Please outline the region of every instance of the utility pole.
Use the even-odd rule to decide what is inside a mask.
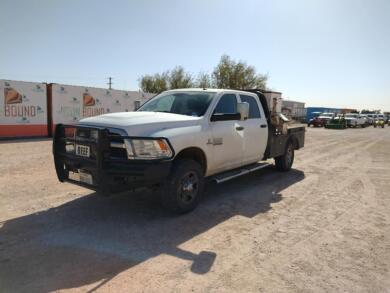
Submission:
[[[108,81],[109,89],[110,91],[112,88],[112,80],[113,78],[112,77],[108,77],[109,83]]]

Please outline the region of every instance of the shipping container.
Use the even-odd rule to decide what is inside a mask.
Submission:
[[[144,93],[136,91],[109,90],[100,88],[77,86],[57,84],[50,84],[51,92],[50,90],[51,96],[49,98],[52,106],[51,113],[51,122],[53,130],[55,125],[60,123],[65,124],[70,124],[78,122],[81,119],[108,113],[134,111],[154,95],[149,93]]]
[[[6,80],[0,80],[0,137],[23,137],[48,136],[48,126],[47,128],[48,118],[47,97],[46,84],[30,82]]]

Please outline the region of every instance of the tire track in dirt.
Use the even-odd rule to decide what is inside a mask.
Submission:
[[[295,205],[290,202],[283,201],[284,205],[289,205],[290,211],[293,210],[286,219],[280,218],[274,225],[282,228],[272,230],[271,226],[261,228],[264,243],[270,243],[270,246],[263,246],[258,257],[253,257],[253,251],[248,252],[247,261],[250,262],[252,258],[256,258],[258,261],[254,267],[260,267],[266,262],[270,254],[277,256],[272,256],[272,264],[275,268],[281,266],[284,261],[294,255],[293,250],[297,257],[304,246],[313,241],[321,238],[322,234],[328,233],[329,227],[341,229],[348,225],[348,221],[356,212],[356,206],[367,204],[367,200],[362,200],[362,194],[366,194],[375,195],[372,183],[367,178],[365,173],[356,172],[355,169],[363,163],[366,167],[370,160],[366,158],[365,162],[353,160],[356,157],[355,148],[359,148],[359,153],[364,152],[382,142],[366,140],[354,143],[354,148],[350,148],[351,152],[346,156],[341,156],[343,165],[348,167],[340,174],[335,174],[342,183],[335,186],[333,192],[319,199],[303,205],[297,210]],[[292,227],[304,220],[311,220],[309,225],[298,227]],[[300,231],[306,231],[306,234],[291,235],[294,228]],[[285,281],[285,288],[292,289],[293,287],[290,279]],[[340,156],[329,163],[330,169],[340,163],[336,161]],[[323,182],[316,188],[320,188],[330,183],[328,182]],[[264,235],[264,228],[271,233]],[[331,173],[332,171],[325,170],[323,173]],[[266,271],[262,270],[262,274],[268,275]],[[280,280],[284,279],[283,275],[279,275]],[[305,195],[303,201],[308,200]],[[323,218],[322,213],[328,216]],[[281,251],[287,251],[284,253],[278,253]],[[242,282],[238,282],[243,286]],[[238,289],[242,287],[235,287]]]

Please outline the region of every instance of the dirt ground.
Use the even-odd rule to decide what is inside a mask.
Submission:
[[[372,128],[362,129],[334,130],[308,129],[305,148],[297,152],[293,171],[279,174],[271,167],[220,185],[207,184],[205,196],[197,210],[184,216],[173,216],[160,208],[157,197],[151,192],[126,193],[105,198],[85,189],[57,181],[52,161],[50,140],[31,140],[12,142],[0,142],[0,292],[43,292],[60,290],[130,292],[390,292],[390,127],[376,129]]]

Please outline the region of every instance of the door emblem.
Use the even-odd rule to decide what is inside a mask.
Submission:
[[[208,145],[222,145],[223,143],[223,138],[209,138],[207,142]]]

